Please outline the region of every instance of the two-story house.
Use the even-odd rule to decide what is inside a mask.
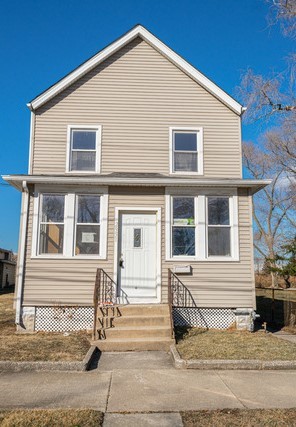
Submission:
[[[120,317],[105,334],[106,325],[96,326],[99,336],[113,342],[131,339],[125,349],[137,348],[137,340],[150,340],[152,349],[156,341],[172,339],[167,330],[172,312],[175,323],[221,328],[251,320],[255,307],[252,232],[252,195],[270,182],[242,178],[241,119],[244,109],[240,104],[142,26],[138,25],[102,50],[27,104],[31,111],[31,131],[28,175],[6,175],[4,179],[23,192],[16,304],[17,309],[16,322],[21,330],[69,330],[92,328],[94,308],[114,306],[121,307],[113,316]]]

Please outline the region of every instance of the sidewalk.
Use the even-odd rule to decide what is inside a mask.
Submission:
[[[174,370],[168,354],[160,352],[144,352],[140,353],[116,353],[102,354],[98,368],[85,373],[61,372],[36,372],[0,373],[0,408],[38,408],[79,407],[96,409],[107,413],[124,412],[177,412],[185,410],[233,408],[287,408],[296,407],[296,371],[216,371]],[[116,416],[106,416],[105,426],[116,425]],[[175,414],[175,425],[171,418],[171,425],[178,426],[178,414]],[[110,425],[110,417],[113,421]]]

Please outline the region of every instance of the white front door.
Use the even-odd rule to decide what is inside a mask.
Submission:
[[[118,263],[118,280],[121,293],[129,303],[149,303],[158,302],[157,297],[157,238],[156,213],[135,213],[122,213],[120,219],[119,248],[118,252],[119,256]]]

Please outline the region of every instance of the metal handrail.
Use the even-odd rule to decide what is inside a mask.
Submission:
[[[97,335],[98,308],[102,308],[115,307],[117,300],[117,285],[114,281],[102,268],[98,268],[96,273],[96,277],[93,297],[94,311],[93,335],[93,339],[96,339]]]
[[[175,273],[169,268],[169,301],[172,308],[180,308],[184,307],[188,308],[197,307],[196,303],[190,291],[189,290]]]

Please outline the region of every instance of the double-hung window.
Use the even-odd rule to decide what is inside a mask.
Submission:
[[[211,196],[207,198],[208,226],[208,231],[207,235],[208,239],[208,257],[215,256],[231,256],[231,234],[230,211],[230,201],[229,197],[221,197]]]
[[[40,206],[39,237],[39,254],[63,254],[64,232],[64,219],[65,199],[65,195],[59,194],[41,194]]]
[[[167,235],[166,252],[166,256],[167,260],[172,260],[221,261],[239,261],[239,255],[238,210],[238,199],[235,190],[230,190],[222,195],[214,195],[213,190],[209,190],[208,194],[204,191],[194,195],[189,189],[185,190],[185,195],[181,195],[180,189],[168,190],[166,197],[166,231]]]
[[[75,255],[99,254],[100,252],[100,195],[76,195],[76,223],[75,228],[76,234]]]
[[[171,234],[172,242],[172,256],[195,256],[195,237],[196,233],[195,216],[195,206],[194,197],[172,197],[172,222],[171,220],[172,226]]]
[[[68,162],[68,172],[100,172],[100,163],[101,131],[101,126],[90,126],[86,127],[76,126],[69,126],[68,133],[69,145]]]
[[[47,193],[36,190],[36,196],[34,206],[33,235],[32,256],[49,257],[65,257],[69,258],[76,257],[106,258],[107,236],[107,221],[108,199],[107,189],[101,189],[102,193],[90,194],[88,192],[80,193],[68,192],[62,193]]]
[[[171,136],[170,134],[171,144],[171,173],[184,174],[203,174],[202,143],[202,129],[200,128],[189,129],[175,128],[170,128]]]

